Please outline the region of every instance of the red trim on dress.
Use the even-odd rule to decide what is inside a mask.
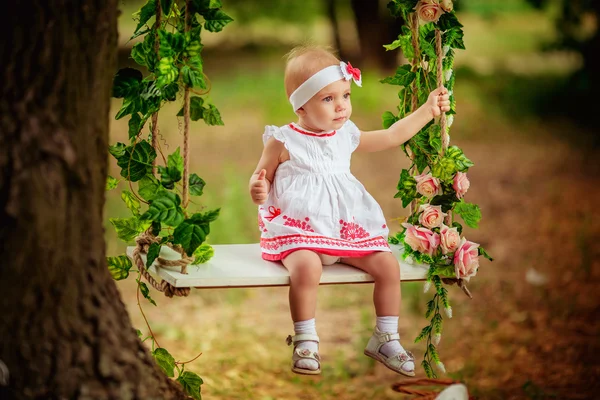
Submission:
[[[333,131],[333,132],[325,134],[317,134],[305,131],[295,127],[291,122],[288,126],[292,129],[297,132],[307,135],[317,137],[327,137],[332,136],[336,134],[336,130]]]
[[[383,250],[368,250],[364,251],[358,250],[338,250],[334,249],[314,248],[297,248],[285,251],[279,254],[274,254],[262,253],[262,259],[269,261],[281,261],[290,254],[296,251],[301,250],[309,250],[317,252],[323,254],[332,256],[343,257],[362,257],[374,253],[382,251]]]
[[[260,243],[261,249],[277,252],[283,247],[292,245],[295,247],[299,246],[304,247],[314,245],[318,248],[322,246],[333,246],[343,248],[339,251],[371,251],[367,249],[375,246],[389,248],[389,244],[383,236],[379,236],[359,241],[352,241],[324,236],[313,236],[297,234],[292,235],[278,236],[271,238],[261,238]]]

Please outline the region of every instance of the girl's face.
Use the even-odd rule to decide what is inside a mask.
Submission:
[[[300,118],[300,122],[307,128],[315,132],[330,131],[341,128],[350,117],[352,112],[352,108],[350,96],[351,81],[342,79],[328,85],[315,95],[304,105],[297,112]]]

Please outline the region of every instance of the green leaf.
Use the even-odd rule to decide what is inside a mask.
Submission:
[[[121,172],[121,176],[133,182],[138,181],[147,175],[152,173],[152,165],[153,161],[156,157],[156,152],[147,141],[141,141],[130,146],[125,149],[121,157],[119,157],[117,162],[118,166],[122,168]]]
[[[128,131],[129,139],[131,140],[137,137],[145,122],[140,116],[137,112],[133,112],[131,117],[128,123],[129,128]]]
[[[453,211],[461,216],[461,217],[469,227],[474,228],[478,228],[478,224],[482,216],[480,208],[476,204],[468,203],[467,204],[462,198],[461,201],[455,204]]]
[[[147,175],[141,179],[138,183],[138,193],[144,200],[148,201],[152,201],[158,194],[162,190],[158,181],[153,175]]]
[[[152,304],[156,306],[158,306],[157,305],[153,299],[151,297],[149,291],[149,289],[145,283],[140,281],[137,278],[136,281],[140,287],[140,290],[144,298],[145,298]]]
[[[178,78],[179,74],[179,69],[173,64],[174,60],[172,56],[166,56],[168,57],[161,58],[158,64],[158,68],[155,72],[157,77],[156,81],[156,85],[161,88],[173,82]]]
[[[174,82],[170,84],[165,86],[162,91],[163,97],[163,99],[170,101],[174,101],[176,100],[176,96],[179,90],[179,86],[177,82]]]
[[[427,326],[423,328],[421,332],[417,337],[414,342],[415,343],[417,343],[425,338],[431,331],[431,325],[427,325]]]
[[[107,263],[108,268],[114,280],[120,280],[125,279],[128,277],[130,269],[132,268],[132,263],[128,256],[123,255],[116,257],[106,257]]]
[[[201,388],[202,383],[203,385],[203,380],[196,374],[190,371],[186,371],[177,378],[177,380],[182,386],[186,392],[196,400],[201,400],[201,394],[200,396]]]
[[[113,189],[116,188],[119,182],[119,180],[109,175],[108,177],[107,175],[106,190],[108,191]]]
[[[206,243],[204,243],[198,247],[194,252],[193,254],[194,260],[193,265],[205,263],[211,259],[214,255],[214,250],[212,246]]]
[[[490,261],[493,261],[493,259],[480,245],[478,248],[478,254],[483,256]]]
[[[458,232],[458,233],[462,235],[463,229],[462,225],[458,222],[456,221],[452,223],[452,227],[456,227]]]
[[[427,377],[431,379],[434,378],[438,377],[432,369],[431,365],[425,360],[423,360],[421,366],[422,364],[423,369],[425,372]]]
[[[203,105],[204,101],[201,97],[197,96],[192,96],[190,99],[190,117],[192,121],[196,121],[203,118],[203,114],[204,110]],[[184,116],[184,111],[183,106],[178,113],[177,116]]]
[[[121,197],[130,211],[135,215],[139,215],[140,208],[140,204],[139,200],[129,191],[125,190],[121,193]]]
[[[397,121],[400,119],[397,117],[392,113],[388,111],[387,111],[382,115],[383,125],[384,129],[388,129],[391,126]]]
[[[433,258],[427,254],[421,254],[420,260],[421,258],[422,263],[429,264],[433,264],[434,262]]]
[[[177,171],[181,174],[183,174],[184,162],[184,160],[180,153],[180,147],[178,147],[175,152],[168,156],[167,165],[169,169],[172,169]]]
[[[456,172],[456,165],[454,160],[446,155],[439,160],[436,164],[434,164],[431,170],[433,176],[438,178],[444,181],[451,181]]]
[[[184,83],[189,87],[206,89],[206,83],[202,71],[198,71],[194,69],[187,65],[182,67],[181,71]]]
[[[212,104],[210,104],[208,110],[206,107],[203,111],[203,118],[206,124],[211,126],[218,125],[222,126],[224,124],[221,118],[221,116],[217,108]]]
[[[146,230],[151,226],[151,222],[141,221],[138,217],[134,216],[129,218],[109,218],[110,223],[111,222],[115,229],[119,238],[120,239],[126,242],[130,242],[134,240],[136,236],[137,236]]]
[[[425,318],[429,318],[435,307],[435,298],[434,298],[427,303],[427,308],[425,316]]]
[[[183,222],[173,231],[174,243],[182,245],[188,255],[193,254],[198,247],[206,240],[206,236],[209,232],[209,228],[208,224],[194,224],[188,219]]]
[[[136,329],[136,333],[139,338],[141,339],[143,336],[142,332],[138,329]]]
[[[426,41],[421,41],[420,44],[420,49],[421,53],[426,55],[431,60],[435,60],[437,59],[437,55],[434,46],[430,42]]]
[[[166,349],[159,347],[152,352],[152,354],[158,364],[168,377],[174,377],[175,360]]]
[[[401,38],[397,39],[390,44],[386,45],[383,45],[384,48],[389,51],[390,50],[394,50],[401,46]]]
[[[131,54],[131,58],[138,64],[142,66],[147,66],[146,56],[145,52],[144,45],[143,43],[137,43],[132,47]]]
[[[156,11],[156,5],[155,0],[148,0],[148,2],[140,9],[139,14],[139,18],[140,18],[135,30],[134,33],[138,31],[141,27],[145,25],[148,20],[153,16],[155,15]]]
[[[442,149],[441,126],[437,124],[435,124],[430,127],[429,132],[429,145],[438,153],[440,153]]]
[[[410,85],[415,78],[415,73],[409,70],[411,67],[408,63],[397,68],[395,75],[391,77],[387,77],[379,81],[382,83],[388,83],[388,84],[404,86],[406,87]]]
[[[180,205],[181,201],[179,196],[174,193],[166,191],[161,191],[151,202],[149,209],[141,216],[141,220],[147,220],[158,221],[170,226],[178,226],[184,219],[183,211]]]
[[[458,28],[454,28],[447,31],[443,34],[442,41],[443,46],[448,46],[452,48],[461,49],[465,50],[464,39],[464,33],[462,29]]]
[[[454,12],[444,12],[440,17],[437,23],[438,26],[442,31],[446,31],[455,28],[462,28],[463,26],[458,20]]]
[[[201,196],[203,193],[203,188],[205,187],[206,183],[204,180],[195,173],[192,173],[189,178],[189,186],[190,194],[194,196]]]
[[[203,14],[205,21],[204,28],[211,32],[219,32],[229,23],[234,20],[224,12],[221,10],[212,9],[207,12]]]
[[[149,247],[147,255],[146,266],[148,269],[151,266],[159,255],[160,254],[161,246],[159,243],[153,242]]]
[[[123,98],[128,97],[134,95],[138,93],[140,84],[143,78],[142,73],[138,70],[131,68],[123,68],[118,71],[113,79],[113,83],[112,96],[116,98]]]
[[[124,155],[125,149],[128,147],[124,144],[120,142],[113,146],[109,146],[109,153],[115,157],[117,159]]]
[[[152,234],[155,236],[159,236],[161,229],[161,223],[159,222],[153,221],[152,224]],[[163,243],[161,240],[161,244]]]
[[[170,12],[173,1],[174,0],[160,0],[162,10],[163,14],[168,15]]]
[[[453,159],[456,165],[457,170],[462,172],[466,172],[466,171],[475,164],[471,160],[466,157],[461,149],[456,146],[450,146],[447,151],[446,155]]]

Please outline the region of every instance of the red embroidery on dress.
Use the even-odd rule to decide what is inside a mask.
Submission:
[[[336,133],[335,129],[333,132],[324,134],[317,134],[305,131],[300,129],[296,127],[292,124],[290,123],[288,126],[295,131],[306,135],[317,137],[328,137],[332,136],[336,134]]]
[[[385,229],[386,228],[386,224],[383,224],[382,227],[382,229]]]
[[[353,222],[347,222],[340,219],[339,223],[342,225],[342,229],[340,231],[340,237],[343,239],[352,240],[365,238],[369,236],[369,233],[361,226]]]
[[[305,216],[305,221],[302,221],[291,218],[285,215],[284,214],[283,219],[286,220],[283,225],[287,226],[296,227],[308,232],[314,232],[314,231],[309,223],[308,225],[309,218]]]
[[[274,252],[280,251],[287,246],[296,247],[300,244],[303,245],[318,245],[319,247],[326,246],[338,247],[350,249],[367,249],[375,247],[378,248],[389,248],[389,246],[386,239],[381,236],[353,242],[341,239],[332,238],[323,236],[311,236],[298,234],[296,235],[279,236],[272,238],[261,238],[260,245],[262,249]]]
[[[281,209],[277,208],[273,207],[275,206],[270,206],[268,210],[270,214],[271,215],[264,217],[271,222],[272,222],[272,220],[281,214]]]
[[[263,222],[262,218],[260,214],[258,214],[258,220],[259,230],[263,232],[267,232],[268,231],[265,227],[264,220]]]

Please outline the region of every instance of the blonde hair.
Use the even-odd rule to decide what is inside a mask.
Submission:
[[[284,84],[286,92],[288,98],[300,85],[317,72],[322,69],[334,65],[339,65],[340,61],[330,47],[321,46],[312,44],[306,44],[295,47],[286,55],[287,60],[284,77]]]

